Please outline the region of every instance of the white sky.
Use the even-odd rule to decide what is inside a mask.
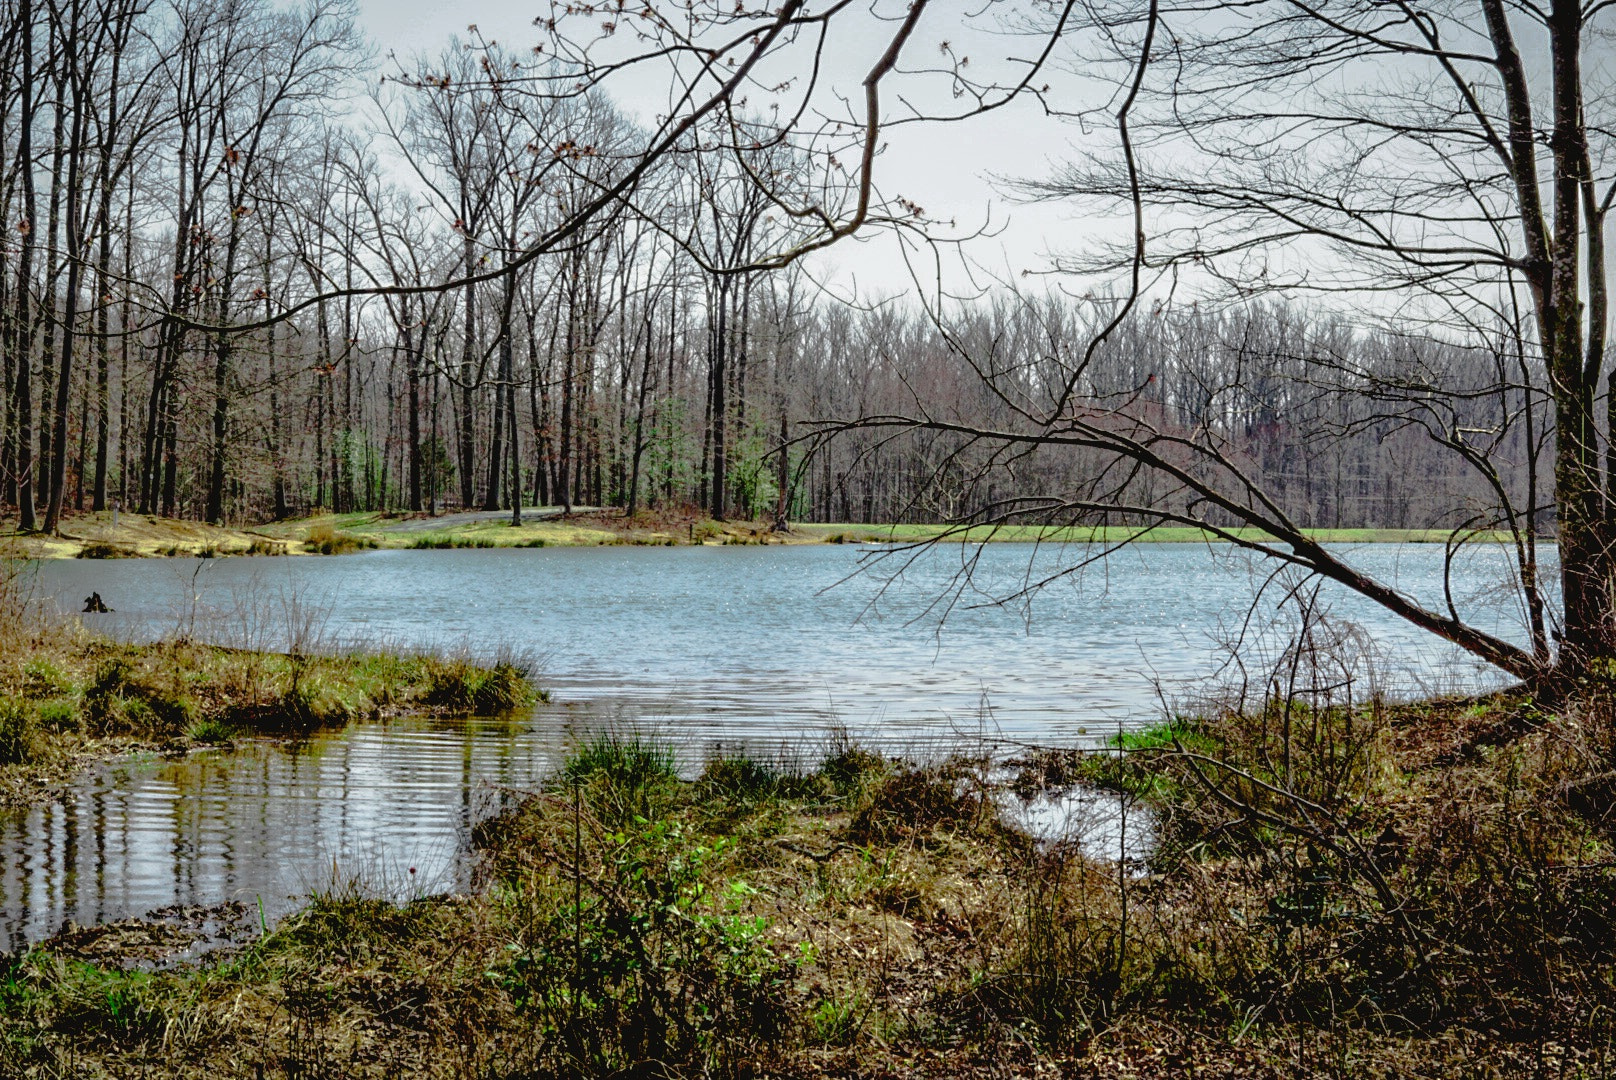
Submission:
[[[887,196],[901,196],[921,206],[933,221],[955,222],[961,235],[988,225],[996,235],[974,238],[966,251],[984,268],[1006,279],[1046,266],[1048,251],[1080,247],[1092,225],[1076,220],[1071,208],[1022,205],[992,186],[989,175],[1042,176],[1067,152],[1071,138],[1085,137],[1076,128],[1044,118],[1029,103],[963,123],[917,125],[894,130],[875,170],[878,185]],[[484,37],[519,52],[540,40],[530,23],[547,5],[488,0],[359,0],[362,24],[384,59],[389,52],[436,54],[474,22]],[[862,242],[843,243],[817,259],[809,268],[843,292],[853,283],[866,298],[911,290],[913,286],[896,241],[889,235],[876,235]],[[831,80],[843,94],[857,91],[860,79],[884,46],[880,23],[858,23],[863,39],[833,41],[826,51]],[[941,38],[963,34],[963,0],[952,0],[909,44],[904,59],[913,65],[937,63]],[[665,93],[647,80],[637,93],[622,85],[607,87],[621,108],[648,117],[665,105]],[[979,65],[1014,49],[1014,41],[995,42],[978,35],[972,44],[985,53],[974,59]],[[964,291],[969,284],[955,257],[944,271],[948,288]],[[946,17],[947,7],[962,6],[960,24]],[[958,38],[952,40],[956,53],[967,50]],[[937,107],[953,104],[940,96]]]
[[[973,239],[966,250],[975,263],[1003,279],[1020,283],[1023,271],[1045,271],[1054,255],[1092,250],[1100,239],[1127,236],[1126,220],[1067,205],[1025,205],[992,186],[990,175],[1041,179],[1075,156],[1077,146],[1105,155],[1115,153],[1118,138],[1105,115],[1083,127],[1045,117],[1034,101],[1025,99],[1001,111],[956,124],[930,124],[888,129],[889,144],[876,166],[876,183],[886,197],[900,196],[924,208],[932,222],[956,222],[959,234],[987,226],[997,234]],[[532,18],[551,11],[548,0],[358,0],[362,24],[382,53],[436,55],[474,22],[483,36],[520,53],[540,40]],[[1004,60],[1008,54],[1028,55],[1027,41],[1006,34],[990,21],[998,7],[982,0],[933,0],[918,31],[905,50],[902,67],[940,65],[939,43],[949,39],[955,56],[971,55],[970,71],[979,79],[1009,80],[1021,70]],[[894,24],[870,17],[871,7],[889,17],[905,10],[904,0],[856,0],[824,51],[827,80],[846,96],[858,95],[860,80],[888,42]],[[878,233],[864,242],[844,242],[809,266],[841,292],[855,281],[864,299],[910,291],[913,286],[894,237]],[[932,111],[954,106],[945,84],[907,76],[886,87],[884,104],[891,116],[899,112],[899,91]],[[646,77],[634,85],[607,85],[619,108],[646,118],[666,109],[666,88]],[[1056,83],[1055,99],[1067,107],[1104,84],[1090,58],[1074,66],[1083,74],[1070,76],[1056,63],[1038,81]],[[948,289],[968,292],[970,279],[952,257],[943,270]],[[1033,278],[1038,284],[1082,293],[1093,282]],[[1154,235],[1174,223],[1157,210],[1145,226]],[[1305,247],[1272,256],[1307,260],[1319,252]],[[1607,82],[1609,58],[1600,63],[1590,50],[1590,65],[1602,72],[1595,82]],[[677,0],[647,0],[674,10]],[[777,66],[763,77],[781,77],[787,68]],[[1105,101],[1086,101],[1105,111]]]

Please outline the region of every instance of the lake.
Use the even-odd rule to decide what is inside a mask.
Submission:
[[[74,612],[94,590],[116,611],[85,619],[97,631],[137,639],[179,633],[237,646],[451,648],[487,657],[511,650],[529,658],[555,701],[530,715],[496,720],[414,720],[359,724],[291,748],[251,741],[234,751],[120,763],[81,779],[63,803],[0,815],[0,945],[12,950],[62,927],[142,915],[162,907],[244,901],[272,920],[313,889],[358,878],[371,890],[399,896],[467,885],[470,827],[502,800],[534,786],[555,763],[572,731],[606,725],[649,732],[683,746],[692,758],[717,742],[810,759],[839,732],[902,754],[930,755],[960,746],[1074,745],[1158,719],[1166,702],[1194,699],[1225,656],[1220,644],[1246,623],[1253,597],[1274,568],[1201,545],[1138,545],[1081,574],[1061,575],[1085,550],[1020,545],[946,546],[924,553],[828,545],[781,547],[580,548],[379,551],[339,557],[76,561],[41,564],[34,587],[40,600]],[[1334,615],[1363,624],[1382,686],[1405,694],[1482,687],[1498,677],[1439,641],[1338,590],[1323,593]],[[1347,550],[1352,561],[1431,603],[1442,599],[1440,545],[1367,545]],[[1480,622],[1520,639],[1497,587],[1508,565],[1495,549],[1459,564],[1455,597]],[[1282,590],[1272,584],[1252,626],[1270,621]],[[1250,631],[1247,658],[1271,651],[1276,637]]]

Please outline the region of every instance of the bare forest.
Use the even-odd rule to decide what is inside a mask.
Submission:
[[[1006,424],[1006,396],[1033,403],[1057,396],[1075,358],[1110,311],[1078,300],[993,295],[933,312],[902,300],[851,309],[828,298],[795,265],[733,272],[790,238],[745,171],[806,172],[809,162],[776,145],[745,159],[692,152],[669,159],[632,213],[608,214],[559,249],[495,275],[623,168],[642,139],[603,91],[558,102],[503,90],[488,73],[521,69],[499,46],[459,41],[408,68],[367,58],[349,12],[330,2],[292,11],[257,2],[166,5],[13,2],[6,13],[3,183],[4,505],[48,531],[65,511],[111,507],[220,522],[278,518],[310,511],[496,509],[522,503],[626,507],[693,502],[717,515],[851,521],[942,521],[1012,509],[1038,512],[1047,492],[1115,482],[1148,507],[1168,494],[1151,475],[1122,480],[1105,454],[995,453],[966,433],[827,433],[823,422],[921,410],[986,430]],[[1539,372],[1523,367],[1507,333],[1479,342],[1363,331],[1301,306],[1270,302],[1216,309],[1186,304],[1133,313],[1086,370],[1081,391],[1100,404],[1129,400],[1165,430],[1214,433],[1258,475],[1297,522],[1316,527],[1498,526],[1492,477],[1443,451],[1443,442],[1472,441],[1507,462],[1512,509],[1532,512],[1531,464],[1544,456],[1549,426],[1531,414]],[[379,106],[355,66],[383,73],[395,65]],[[364,105],[389,125],[379,131],[347,121]],[[366,290],[397,284],[427,288],[391,296]]]

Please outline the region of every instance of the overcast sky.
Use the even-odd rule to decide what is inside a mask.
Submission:
[[[997,235],[973,240],[967,249],[975,261],[1004,278],[1046,266],[1048,250],[1081,246],[1085,225],[1066,207],[1021,205],[993,186],[990,176],[1039,176],[1068,151],[1079,130],[1039,117],[1029,104],[963,123],[917,125],[894,130],[877,166],[877,182],[887,196],[901,196],[921,206],[934,222],[956,222],[955,232],[965,234],[988,224]],[[518,52],[539,41],[531,20],[548,6],[495,0],[360,0],[361,20],[384,61],[388,53],[434,55],[475,22],[482,35]],[[891,236],[875,236],[865,242],[843,244],[815,262],[813,272],[843,291],[855,280],[866,297],[903,291],[912,287],[898,244]],[[857,28],[863,39],[835,42],[826,52],[831,77],[844,92],[854,90],[885,41],[877,36],[881,25],[866,22]],[[965,45],[962,25],[942,17],[911,41],[904,55],[914,65],[935,63],[940,35],[948,35],[957,53],[973,46],[983,54],[972,58],[979,66],[1014,49],[1014,43],[978,38]],[[616,85],[613,98],[629,113],[649,117],[667,102],[660,88],[647,79],[641,86]],[[965,289],[966,277],[955,264],[949,268],[949,288]],[[939,96],[937,108],[952,104]]]

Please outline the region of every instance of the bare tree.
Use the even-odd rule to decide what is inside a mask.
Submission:
[[[1559,654],[1551,656],[1537,614],[1528,651],[1474,631],[1452,612],[1430,611],[1356,574],[1299,534],[1219,447],[1142,422],[1136,412],[1078,400],[1083,361],[1075,362],[1063,392],[1024,413],[1055,437],[1103,447],[1188,485],[1210,506],[1282,539],[1277,553],[1351,586],[1521,676],[1556,665],[1572,675],[1616,649],[1612,559],[1616,506],[1606,432],[1608,286],[1603,227],[1615,190],[1608,100],[1585,74],[1611,9],[1568,2],[1512,8],[1494,0],[1302,5],[1282,1],[1234,8],[1096,7],[1094,24],[1111,28],[1108,38],[1087,37],[1076,55],[1121,65],[1133,110],[1120,155],[1093,155],[1027,190],[1040,197],[1111,200],[1162,226],[1116,246],[1110,258],[1079,260],[1073,270],[1114,268],[1221,282],[1246,295],[1275,292],[1343,297],[1376,310],[1412,343],[1422,335],[1478,347],[1477,358],[1515,354],[1517,363],[1496,373],[1492,392],[1518,394],[1526,423],[1536,393],[1550,400],[1555,438],[1552,494],[1563,598]],[[1463,399],[1424,379],[1419,363],[1382,374],[1343,371],[1326,355],[1312,370],[1331,369],[1342,389],[1424,411],[1431,436],[1503,487],[1481,445],[1499,433],[1466,428]],[[1500,498],[1487,525],[1512,529],[1529,610],[1543,610],[1534,544],[1537,507]],[[1154,59],[1153,77],[1141,78],[1140,56]],[[1150,150],[1135,153],[1131,134]]]

